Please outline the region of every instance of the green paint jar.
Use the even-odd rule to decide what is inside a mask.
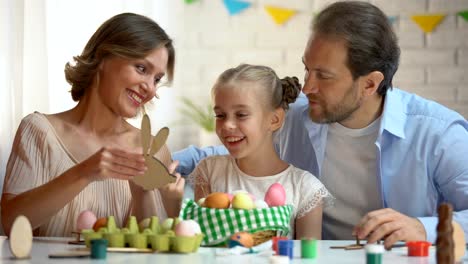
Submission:
[[[301,242],[301,257],[307,259],[313,259],[317,257],[317,241],[314,239],[302,239]]]
[[[92,240],[91,241],[91,258],[94,259],[106,259],[107,253],[107,249],[108,241],[105,239],[94,239]]]
[[[382,264],[382,259],[384,251],[385,250],[383,245],[373,244],[369,244],[365,246],[366,254],[366,263],[369,264]]]

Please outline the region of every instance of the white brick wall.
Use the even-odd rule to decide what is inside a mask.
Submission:
[[[252,7],[234,16],[229,15],[221,0],[201,0],[195,3],[182,6],[181,17],[184,32],[175,40],[177,45],[177,70],[175,78],[184,86],[177,89],[181,94],[193,96],[202,103],[209,99],[209,92],[215,80],[222,71],[243,62],[268,65],[275,69],[279,76],[294,75],[302,80],[304,72],[301,59],[309,32],[309,27],[313,14],[334,0],[250,0]],[[380,7],[388,16],[397,16],[394,26],[402,51],[400,67],[394,79],[394,85],[438,102],[458,111],[468,118],[468,22],[456,15],[457,11],[468,10],[468,0],[367,0]],[[446,17],[432,33],[426,34],[411,20],[411,15],[426,13],[445,13]],[[284,25],[276,25],[264,9],[265,4],[294,9],[299,12]],[[187,126],[188,134],[186,145],[192,143],[198,128]]]
[[[412,85],[406,90],[411,92],[422,96],[428,99],[437,101],[442,104],[452,104],[455,102],[457,90],[457,85]]]
[[[464,103],[463,106],[467,108],[468,108],[468,89],[465,88],[467,87],[459,86],[458,89],[458,99],[460,103]]]
[[[428,47],[441,48],[450,48],[455,49],[458,47],[468,47],[468,28],[466,29],[448,29],[444,31],[438,31],[433,34],[427,36],[428,40]]]
[[[396,34],[397,32],[398,39],[400,46],[408,48],[423,48],[425,44],[425,33],[417,29],[410,30],[412,29],[407,29],[405,30],[395,30]]]
[[[437,65],[455,65],[455,49],[429,49],[425,48],[421,49],[416,49],[410,48],[404,49],[402,46],[401,57],[401,64],[406,66],[410,66]]]
[[[458,65],[463,66],[468,66],[468,49],[458,49],[458,53],[457,59]]]
[[[431,12],[457,12],[461,10],[466,9],[468,5],[468,1],[466,0],[452,0],[448,1],[444,0],[430,0],[428,1],[429,7],[428,11]],[[415,0],[418,1],[420,0]]]
[[[423,13],[426,8],[427,4],[425,0],[390,0],[392,1],[384,0],[374,0],[369,2],[374,4],[384,11],[388,15],[406,15],[414,13],[419,13],[419,12]]]
[[[468,84],[468,67],[463,67],[435,66],[431,66],[428,70],[428,83],[432,85],[433,84]]]
[[[425,68],[422,66],[409,66],[401,65],[398,70],[394,77],[393,82],[394,86],[402,85],[402,86],[398,88],[403,88],[407,86],[416,84],[420,85],[425,83],[426,81],[425,72]]]

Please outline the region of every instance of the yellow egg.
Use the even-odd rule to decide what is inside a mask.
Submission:
[[[232,200],[232,208],[237,209],[243,209],[247,210],[255,208],[255,205],[250,195],[246,193],[239,193],[235,195]]]

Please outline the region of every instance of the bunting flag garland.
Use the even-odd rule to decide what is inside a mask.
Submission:
[[[420,29],[426,33],[431,33],[443,20],[447,14],[439,13],[429,14],[420,13],[411,16],[412,21],[418,25]],[[266,11],[272,18],[276,24],[281,25],[285,24],[288,20],[298,12],[297,10],[268,5],[265,5],[264,7]],[[250,1],[238,0],[223,0],[224,5],[228,11],[229,15],[236,15],[240,13],[253,5]],[[461,10],[455,14],[461,17],[468,22],[468,10]],[[392,25],[396,23],[399,19],[399,15],[394,15],[392,16],[387,16],[388,20]],[[200,0],[183,0],[187,4],[192,4]],[[312,17],[314,17],[318,15],[320,11],[316,11],[311,13]]]
[[[426,33],[429,33],[433,31],[436,26],[442,21],[445,16],[444,14],[433,14],[429,15],[415,15],[410,18]]]
[[[270,6],[265,6],[265,9],[277,24],[281,25],[283,24],[291,18],[296,12],[296,10],[283,8],[276,7]]]
[[[398,17],[399,16],[388,16],[388,19],[391,25],[392,23],[392,25],[397,21]]]
[[[230,15],[235,15],[241,12],[245,9],[251,6],[251,3],[245,1],[237,0],[223,0],[226,7]]]
[[[468,10],[463,10],[465,11],[461,11],[457,13],[460,17],[461,17],[466,21],[468,21]]]

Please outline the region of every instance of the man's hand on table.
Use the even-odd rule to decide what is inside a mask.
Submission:
[[[418,219],[407,216],[390,208],[386,208],[368,212],[361,220],[358,225],[355,226],[353,230],[353,235],[357,235],[359,239],[367,239],[367,243],[373,243],[383,239],[385,248],[388,249],[394,244],[399,241],[426,241],[426,232],[424,227]]]

